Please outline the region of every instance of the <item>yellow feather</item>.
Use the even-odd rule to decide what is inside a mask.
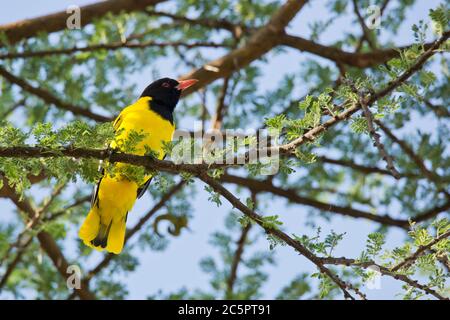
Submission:
[[[98,250],[106,250],[117,254],[120,253],[123,247],[126,227],[126,218],[127,214],[132,208],[137,197],[138,184],[125,178],[118,176],[112,177],[107,175],[102,178],[99,186],[98,195],[98,203],[94,203],[79,232],[79,236],[85,244]],[[149,108],[149,100],[151,104],[151,98],[145,97],[140,99],[135,103],[125,108],[114,122],[113,126],[118,133],[111,145],[114,149],[118,148],[117,140],[126,140],[131,131],[143,132],[147,134],[145,138],[137,145],[134,154],[139,155],[144,155],[146,151],[145,146],[149,147],[158,154],[159,159],[164,158],[163,146],[163,142],[171,141],[175,127],[167,120],[163,118]],[[92,241],[100,236],[100,241],[104,230],[106,235],[106,245],[103,249],[101,246],[92,244]],[[124,164],[116,164],[116,166],[127,166]]]

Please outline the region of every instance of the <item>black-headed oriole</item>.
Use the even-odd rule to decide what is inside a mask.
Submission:
[[[163,159],[165,155],[163,149],[163,142],[171,141],[175,129],[173,121],[173,112],[179,100],[182,91],[196,83],[195,79],[179,81],[168,78],[164,78],[155,81],[145,88],[139,99],[133,104],[123,109],[113,124],[116,135],[110,146],[111,150],[121,151],[121,141],[125,141],[132,131],[145,133],[144,139],[137,144],[133,153],[137,155],[144,155],[149,148],[156,152],[159,159]],[[142,196],[150,183],[151,175],[146,176],[142,184],[137,183],[119,174],[112,176],[105,173],[98,183],[93,195],[91,209],[79,231],[79,236],[85,244],[98,250],[104,250],[117,254],[121,252],[123,248],[126,228],[126,221],[128,213],[132,208],[137,198]],[[116,162],[115,166],[123,168],[126,164]]]

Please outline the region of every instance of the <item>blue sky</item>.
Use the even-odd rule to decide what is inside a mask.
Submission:
[[[142,260],[137,270],[124,279],[128,284],[129,298],[141,299],[161,289],[166,293],[184,287],[209,289],[208,275],[202,272],[198,264],[201,258],[210,255],[218,258],[218,254],[209,243],[210,233],[224,229],[223,220],[231,208],[225,201],[223,206],[219,208],[207,201],[208,196],[200,186],[194,204],[194,216],[190,223],[191,232],[184,232],[180,237],[172,239],[168,249],[162,252],[135,252]],[[264,287],[264,298],[273,298],[285,284],[301,272],[314,272],[313,265],[288,247],[277,247],[275,254],[277,265],[267,267],[270,277]],[[377,229],[377,225],[364,220],[349,219],[338,216],[332,219],[332,224],[317,218],[317,224],[322,224],[323,234],[327,234],[331,229],[339,233],[346,232],[346,236],[335,252],[336,256],[356,257],[364,248],[366,236]],[[73,4],[80,5],[94,2],[90,1],[43,0],[39,1],[15,0],[2,5],[0,13],[0,25],[25,18],[37,16],[64,9]],[[282,75],[300,69],[300,63],[310,55],[293,50],[287,50],[285,54],[273,57],[264,69],[261,85],[262,90],[275,88]],[[304,226],[307,210],[303,207],[286,207],[283,200],[264,199],[267,205],[263,212],[268,215],[280,214],[288,233],[305,234],[312,234],[314,231]],[[399,32],[392,41],[398,44],[406,44],[412,41],[411,25],[421,19],[428,21],[428,10],[437,6],[441,2],[437,0],[417,1],[413,9],[408,11],[407,18]],[[301,12],[290,25],[289,32],[296,35],[309,36],[307,26],[319,16],[326,15],[325,1],[316,1]],[[382,277],[381,290],[365,290],[369,299],[394,298],[394,293],[400,291],[401,283]],[[322,44],[327,44],[326,38],[331,42],[342,32],[352,30],[348,19],[339,19],[321,38]],[[137,204],[129,216],[130,226],[149,206],[150,198],[143,197]],[[387,242],[392,248],[405,238],[404,232],[394,229],[388,233]],[[140,91],[149,81],[143,73],[132,80],[140,86],[136,91]],[[256,246],[249,251],[268,250],[268,243],[261,235]],[[161,75],[176,76],[169,61],[166,65],[160,65]],[[299,83],[299,90],[294,96],[299,96],[307,92],[308,87],[306,79],[304,83]],[[12,212],[12,206],[5,200],[0,199],[0,206]],[[252,231],[252,237],[258,232],[255,227]],[[386,40],[386,36],[381,29],[381,37]],[[71,255],[70,251],[66,254]]]

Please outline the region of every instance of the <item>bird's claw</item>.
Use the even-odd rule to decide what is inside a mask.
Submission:
[[[107,149],[108,161],[111,161],[112,156],[117,152],[113,149],[111,148],[109,148]]]

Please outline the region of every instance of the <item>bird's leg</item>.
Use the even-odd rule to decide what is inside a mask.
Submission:
[[[99,164],[98,171],[103,173],[104,169],[104,164],[105,160],[109,163],[111,163],[112,156],[113,156],[115,152],[116,154],[116,150],[115,149],[108,146],[105,152],[107,156],[106,159],[101,160],[100,159]]]
[[[114,153],[114,149],[109,147],[108,147],[106,152],[107,152],[108,157],[108,161],[111,161],[111,159]]]
[[[108,158],[107,158],[110,163],[111,163],[111,160],[114,154],[118,152],[117,151],[115,148],[111,148],[109,145],[106,151],[106,152],[108,156]]]

